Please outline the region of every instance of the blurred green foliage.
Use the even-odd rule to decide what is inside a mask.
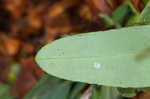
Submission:
[[[16,99],[11,95],[9,90],[10,86],[5,84],[0,83],[0,99]]]

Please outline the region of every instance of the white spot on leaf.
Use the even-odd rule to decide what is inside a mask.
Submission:
[[[97,62],[94,63],[94,68],[99,69],[101,66],[101,64]]]

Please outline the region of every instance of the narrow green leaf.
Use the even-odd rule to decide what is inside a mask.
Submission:
[[[131,26],[135,25],[139,17],[140,16],[134,15],[132,16],[128,19],[128,20],[126,24],[126,26],[133,25]]]
[[[116,9],[113,13],[113,14],[112,18],[115,24],[119,27],[120,26],[121,27],[122,22],[123,24],[124,19],[129,11],[129,7],[126,2],[125,4],[123,4]]]
[[[140,14],[136,9],[131,1],[132,0],[127,0],[127,2],[126,2],[130,8],[132,12],[138,16]]]
[[[36,57],[36,61],[43,70],[49,74],[53,75],[57,77],[62,78],[69,80],[89,83],[92,84],[104,85],[108,86],[121,87],[149,87],[150,85],[150,60],[149,55],[142,54],[150,48],[150,26],[135,26],[131,27],[113,30],[97,32],[82,34],[74,36],[68,37],[63,38],[47,45],[40,50]]]
[[[112,19],[112,18],[105,14],[100,14],[99,17],[100,15],[101,19],[102,17],[108,27],[109,26],[115,25]]]
[[[101,91],[101,93],[102,99],[122,99],[122,98],[117,90],[117,88],[110,87],[104,86],[102,86]]]
[[[136,92],[135,91],[133,88],[117,88],[121,95],[124,97],[130,98],[136,96]]]
[[[146,87],[148,88],[139,88],[136,90],[144,92],[150,90],[150,87]]]
[[[78,97],[81,93],[81,92],[86,85],[85,83],[77,83],[74,87],[70,95],[69,94],[69,99],[78,99]]]
[[[92,94],[91,99],[103,99],[101,97],[100,90],[97,86],[93,86]]]
[[[140,15],[139,20],[139,22],[145,24],[149,24],[150,22],[150,2],[148,2],[146,6]]]
[[[61,99],[67,99],[71,85],[71,82],[67,81],[63,81],[59,79],[57,79],[51,76],[47,75],[45,77],[41,79],[38,83],[28,94],[25,98],[26,99],[60,99],[61,96]]]

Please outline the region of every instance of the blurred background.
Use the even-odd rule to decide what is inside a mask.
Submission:
[[[95,31],[100,31],[132,25],[141,23],[135,23],[137,18],[141,12],[144,8],[148,1],[149,0],[131,0],[129,4],[125,4],[128,0],[0,0],[0,99],[10,99],[9,96],[14,96],[18,99],[22,99],[34,86],[45,74],[37,65],[34,59],[37,52],[42,46],[55,40],[65,36],[74,34],[90,32]],[[135,99],[150,99],[150,92],[146,92],[134,98]]]

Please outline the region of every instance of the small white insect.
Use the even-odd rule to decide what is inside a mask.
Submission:
[[[94,63],[94,68],[99,69],[101,66],[101,64],[97,62]]]

